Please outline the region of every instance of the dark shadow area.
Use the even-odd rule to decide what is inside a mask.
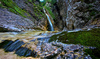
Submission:
[[[19,56],[30,57],[28,56],[35,57],[37,56],[37,54],[33,49],[33,51],[25,47],[22,47],[23,44],[26,44],[22,41],[18,40],[14,41],[6,40],[1,43],[0,44],[0,49],[4,49],[6,53],[7,52],[11,52],[15,51],[15,55],[16,54]]]
[[[0,27],[0,32],[8,32],[10,31],[6,28]]]
[[[0,32],[21,32],[21,31],[9,29],[8,28],[0,27]]]

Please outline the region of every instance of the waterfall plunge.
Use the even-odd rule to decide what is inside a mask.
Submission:
[[[54,31],[53,25],[50,19],[50,18],[46,12],[44,8],[43,7],[44,12],[46,15],[47,16],[50,27],[50,31]]]

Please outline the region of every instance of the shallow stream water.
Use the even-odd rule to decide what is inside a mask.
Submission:
[[[49,41],[51,36],[54,35],[56,35],[61,33],[63,32],[49,31],[26,31],[24,32],[4,32],[0,33],[0,48],[4,50],[6,52],[14,52],[11,54],[17,55],[19,55],[15,57],[19,57],[19,56],[24,58],[27,57],[35,58],[52,59],[50,58],[57,59],[69,59],[67,58],[72,59],[76,59],[74,58],[78,59],[82,58],[87,59],[91,59],[90,55],[85,55],[84,49],[90,48],[85,46],[80,45],[70,44],[65,44],[61,42],[56,41],[58,40],[55,41],[51,40],[53,41]],[[63,40],[62,38],[61,40]]]

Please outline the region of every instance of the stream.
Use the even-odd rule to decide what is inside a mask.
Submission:
[[[49,25],[49,30],[51,31],[43,31],[29,30],[22,32],[0,32],[0,49],[1,47],[0,51],[2,51],[2,52],[4,55],[0,55],[1,56],[0,59],[4,59],[8,57],[9,55],[9,59],[12,59],[14,58],[17,57],[18,59],[22,59],[26,57],[26,58],[27,59],[27,57],[31,57],[28,59],[35,59],[33,58],[42,59],[93,59],[89,56],[91,55],[86,54],[84,51],[84,49],[93,49],[96,47],[89,47],[81,45],[75,44],[77,45],[73,44],[68,44],[62,43],[60,40],[58,43],[58,39],[51,40],[50,38],[54,35],[59,35],[57,34],[66,35],[64,34],[60,34],[64,32],[68,33],[71,32],[83,31],[83,29],[77,29],[70,31],[68,31],[64,30],[60,32],[56,31],[54,31],[53,25],[48,14],[47,13],[45,9],[43,9],[45,14],[47,17]],[[11,55],[10,55],[9,54],[5,57],[5,52],[10,52],[14,52],[10,54],[13,54]],[[15,55],[13,56],[15,57],[12,58],[12,57],[11,56]],[[59,36],[56,37],[59,38]],[[20,57],[22,57],[22,58],[18,58]],[[59,39],[62,40],[64,39]],[[2,49],[4,50],[3,52]],[[19,56],[15,56],[16,55],[17,55]],[[89,28],[88,30],[90,30]],[[67,39],[66,40],[67,42]]]
[[[50,42],[50,40],[49,42],[51,36],[56,35],[61,33],[63,32],[49,31],[36,31],[32,30],[34,31],[30,30],[32,31],[18,32],[1,32],[0,35],[0,47],[2,50],[3,48],[5,52],[13,52],[13,54],[16,54],[21,57],[22,56],[24,57],[22,58],[27,57],[38,58],[43,59],[41,58],[46,59],[52,59],[50,58],[57,59],[76,59],[74,58],[79,59],[83,58],[86,59],[93,59],[89,56],[91,55],[85,55],[85,52],[83,50],[91,47],[87,47],[82,45],[69,44],[65,44],[61,42],[56,41],[58,40]],[[14,58],[9,58],[12,59]]]

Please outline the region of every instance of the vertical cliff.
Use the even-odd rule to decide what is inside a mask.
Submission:
[[[57,0],[55,4],[53,4],[54,6],[53,5],[52,9],[56,17],[56,19],[55,23],[61,26],[60,28],[58,25],[58,29],[59,27],[60,29],[65,27],[69,30],[80,28],[84,28],[82,27],[86,26],[87,23],[92,20],[96,18],[100,17],[100,1],[98,0],[87,0],[89,1],[85,0]]]
[[[45,8],[49,15],[51,19],[55,30],[63,30],[63,29],[67,30],[71,30],[86,27],[84,26],[95,25],[100,24],[100,20],[99,22],[100,18],[99,19],[100,15],[100,1],[98,0],[87,0],[89,1],[85,0],[45,0],[42,2],[39,1],[41,0],[0,0],[0,8],[1,10],[4,9],[9,12],[14,13],[14,14],[24,18],[26,18],[31,21],[32,21],[34,25],[33,25],[31,29],[34,28],[41,28],[43,30],[47,30],[47,24],[48,26],[47,19],[47,18],[44,12],[43,11],[43,7]],[[1,17],[0,19],[2,19],[1,21],[2,22],[4,21],[2,21],[3,19]],[[15,16],[10,16],[13,17]],[[24,19],[19,19],[22,20]],[[3,16],[5,16],[4,14]],[[8,17],[7,15],[6,17]],[[6,20],[8,20],[7,18]],[[23,27],[22,25],[21,27]]]

